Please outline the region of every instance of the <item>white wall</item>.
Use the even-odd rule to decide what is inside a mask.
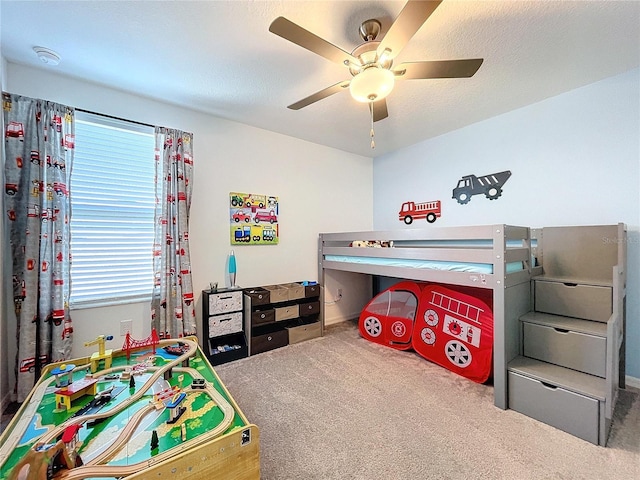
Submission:
[[[626,223],[628,227],[627,346],[627,374],[640,378],[640,272],[640,141],[640,70],[635,70],[610,78],[409,147],[374,160],[374,229],[408,228],[397,219],[400,206],[405,201],[442,200],[442,216],[433,226],[503,223],[536,227],[565,225]],[[481,195],[474,196],[467,205],[459,205],[452,197],[452,190],[461,176],[471,174],[482,175],[510,169],[513,176],[505,183],[503,197],[490,201]],[[428,227],[426,223],[413,222],[411,228]]]
[[[250,192],[278,195],[280,203],[280,243],[276,246],[234,246],[238,268],[237,283],[242,286],[250,286],[318,279],[317,256],[317,241],[319,232],[372,229],[372,162],[370,158],[363,157],[133,95],[116,90],[9,63],[7,92],[51,100],[79,108],[151,124],[177,128],[194,133],[195,178],[189,230],[194,289],[197,294],[211,282],[226,285],[226,261],[230,250],[228,213],[228,196],[230,191]],[[124,319],[134,319],[133,336],[149,333],[149,308],[146,303],[107,308],[74,310],[72,314],[74,325],[74,357],[92,352],[82,344],[100,334],[111,334],[115,336],[113,348],[120,347],[119,322]],[[198,297],[197,314],[200,319],[201,301]]]

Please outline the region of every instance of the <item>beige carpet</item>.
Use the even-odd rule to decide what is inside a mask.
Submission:
[[[640,479],[640,391],[633,389],[621,392],[607,448],[596,446],[510,410],[504,411],[493,406],[493,387],[473,383],[425,360],[413,352],[400,352],[360,339],[355,323],[346,322],[328,329],[325,337],[275,350],[216,367],[217,372],[249,420],[260,428],[262,478],[266,480],[357,479],[524,479]]]

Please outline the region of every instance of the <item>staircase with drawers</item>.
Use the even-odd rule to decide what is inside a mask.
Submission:
[[[520,355],[508,363],[508,400],[510,408],[597,445],[606,445],[619,387],[624,389],[626,249],[626,227],[622,224],[614,225],[567,227],[548,227],[532,230],[533,251],[539,265],[532,280],[533,310],[521,317],[521,334]]]

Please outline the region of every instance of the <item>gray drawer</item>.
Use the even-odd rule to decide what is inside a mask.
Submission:
[[[602,337],[535,324],[523,322],[523,352],[525,356],[576,370],[604,378],[606,373],[606,338]]]
[[[608,287],[557,282],[535,280],[535,307],[536,311],[603,322],[607,322],[612,314],[612,288]]]
[[[508,372],[508,396],[509,408],[597,445],[599,437],[599,401],[564,389],[554,385],[550,385],[529,377],[513,372]]]

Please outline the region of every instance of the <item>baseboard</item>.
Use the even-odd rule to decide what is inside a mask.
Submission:
[[[325,326],[340,323],[347,321],[351,321],[355,319],[358,319],[361,313],[360,311],[353,313],[329,317],[325,315],[324,324]]]
[[[625,380],[626,386],[628,386],[640,389],[640,378],[632,377],[627,375],[626,377],[625,375]]]
[[[351,321],[356,320],[359,318],[360,312],[357,313],[351,316],[343,316],[331,318],[325,318],[325,323],[323,325],[328,326],[341,323],[348,321]]]
[[[9,393],[5,395],[0,400],[0,413],[4,412],[7,408],[12,402],[12,397],[10,393]]]

